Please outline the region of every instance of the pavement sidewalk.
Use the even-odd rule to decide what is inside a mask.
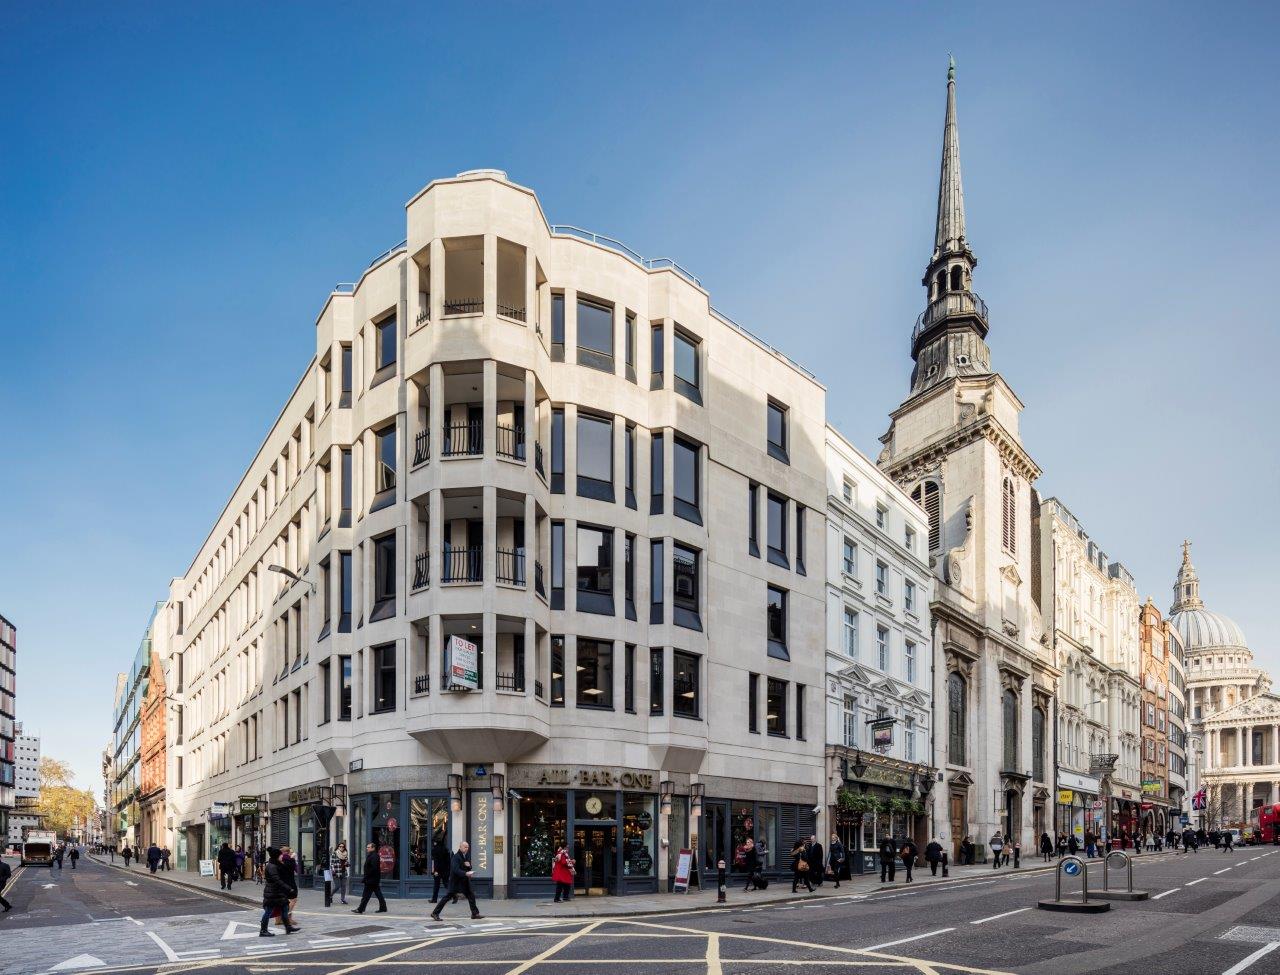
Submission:
[[[719,905],[715,887],[699,891],[618,897],[577,895],[566,903],[555,904],[549,899],[492,899],[478,901],[485,918],[534,917],[619,917],[749,906],[818,899],[865,896],[875,891],[905,888],[900,868],[897,882],[881,884],[877,875],[857,875],[837,888],[828,880],[812,893],[793,894],[787,880],[774,880],[767,890],[746,892],[741,877],[728,884],[726,905]],[[167,883],[198,890],[233,903],[261,907],[261,886],[251,880],[236,882],[230,892],[221,890],[217,879],[175,870],[151,874],[145,866],[134,866],[127,871],[135,880]],[[1057,863],[1044,864],[1038,857],[1017,868],[1009,867],[993,870],[989,865],[951,866],[947,878],[931,876],[927,867],[916,868],[912,889],[932,885],[1051,872]],[[388,898],[389,917],[425,917],[431,909],[426,898]],[[300,889],[297,910],[304,913],[326,913],[342,909],[336,898],[332,908],[325,908],[322,889]],[[447,908],[445,918],[466,920],[466,904]],[[126,872],[118,856],[114,865],[105,857],[94,854],[89,857],[102,865]],[[348,895],[351,908],[359,899]],[[376,910],[376,900],[370,911]]]

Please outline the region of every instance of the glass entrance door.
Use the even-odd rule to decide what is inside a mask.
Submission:
[[[703,838],[702,842],[704,854],[700,879],[704,884],[713,883],[717,876],[718,862],[723,858],[727,869],[732,869],[732,851],[730,845],[730,817],[728,804],[723,802],[704,802],[703,823]]]
[[[615,861],[617,854],[617,827],[582,826],[575,829],[574,856],[576,866],[575,893],[582,895],[615,894]]]

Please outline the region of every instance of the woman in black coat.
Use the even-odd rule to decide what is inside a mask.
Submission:
[[[287,877],[280,863],[280,851],[276,848],[272,847],[267,850],[268,860],[264,873],[263,896],[263,912],[261,920],[260,937],[274,937],[273,933],[267,929],[272,915],[279,912],[284,922],[286,933],[290,934],[301,929],[290,924],[289,911],[289,900],[296,895],[296,887],[291,875]]]
[[[437,902],[441,888],[448,888],[451,868],[451,855],[442,835],[438,836],[433,843],[431,855],[433,882],[433,892],[431,898],[432,903]]]
[[[797,842],[792,851],[793,879],[793,893],[797,892],[798,887],[802,882],[809,892],[813,893],[813,887],[808,875],[808,861],[803,843]]]

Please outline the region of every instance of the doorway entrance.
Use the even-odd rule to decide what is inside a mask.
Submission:
[[[722,802],[704,802],[703,821],[703,869],[699,878],[711,878],[714,882],[718,869],[718,862],[723,859],[728,870],[732,869],[732,859],[729,804]]]
[[[967,833],[967,806],[965,793],[961,791],[952,791],[949,797],[949,814],[952,844],[952,860],[957,863],[962,862],[960,855],[960,845]]]
[[[575,828],[574,857],[576,862],[575,893],[582,895],[614,894],[616,890],[615,869],[617,826],[583,826]]]

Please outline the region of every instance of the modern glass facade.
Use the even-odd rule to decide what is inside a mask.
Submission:
[[[15,804],[16,760],[15,754],[16,734],[16,668],[17,634],[16,626],[0,615],[0,838],[7,837],[9,828],[8,817]]]

